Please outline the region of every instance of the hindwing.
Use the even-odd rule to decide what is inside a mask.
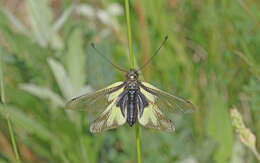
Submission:
[[[148,106],[143,109],[143,114],[139,114],[138,119],[139,123],[144,126],[144,127],[157,129],[166,131],[171,132],[175,130],[173,122],[165,117],[163,113],[182,113],[195,110],[195,108],[193,104],[186,100],[163,91],[150,84],[145,82],[141,82],[140,87],[140,91],[146,98],[149,104]]]
[[[148,102],[148,105],[142,110],[142,114],[140,114],[140,106],[139,109],[138,120],[141,125],[147,128],[151,128],[171,132],[175,130],[174,126],[172,121],[166,118],[158,107],[155,103],[155,96],[150,93],[146,91],[142,88],[140,88],[141,93],[143,94]]]

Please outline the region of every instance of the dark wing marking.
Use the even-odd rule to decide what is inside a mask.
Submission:
[[[123,90],[125,83],[121,82],[117,82],[105,88],[95,92],[87,94],[74,98],[67,102],[66,107],[66,109],[70,109],[77,110],[85,111],[89,113],[97,113],[101,111],[99,110],[105,109],[111,102],[115,98],[121,93],[121,89]]]
[[[182,113],[191,112],[195,111],[195,106],[189,101],[179,97],[172,95],[157,88],[150,84],[145,82],[141,82],[140,88],[141,86],[141,91],[148,99],[150,101],[154,102],[158,107],[158,108],[164,112],[169,113]]]

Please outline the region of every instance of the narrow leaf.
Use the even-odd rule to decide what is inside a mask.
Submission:
[[[22,84],[21,83],[20,88],[32,94],[33,95],[43,99],[47,99],[49,100],[55,105],[59,107],[63,107],[64,105],[64,100],[58,95],[51,90],[50,89],[41,87],[36,85],[30,84]]]
[[[229,114],[227,106],[224,102],[220,95],[215,95],[210,101],[208,125],[208,128],[207,128],[209,136],[211,137],[218,143],[218,147],[216,153],[214,154],[214,158],[216,162],[217,163],[228,163],[230,158],[232,154],[232,128],[231,121],[229,118]]]
[[[61,91],[62,91],[63,95],[66,99],[68,99],[73,96],[74,92],[74,90],[65,70],[62,64],[55,60],[51,58],[49,58],[48,61],[49,66],[50,66],[56,80]]]
[[[18,32],[22,33],[28,36],[30,36],[30,34],[26,27],[10,12],[6,9],[5,8],[1,8],[2,11],[6,16]]]
[[[63,13],[53,25],[52,28],[52,32],[55,33],[59,31],[60,29],[64,24],[73,11],[75,7],[74,6],[70,6],[72,7],[67,8]]]
[[[78,28],[74,30],[71,35],[68,42],[68,51],[66,55],[66,65],[68,72],[69,77],[73,86],[74,89],[75,87],[75,91],[79,91],[84,85],[85,81],[85,56],[83,48],[83,34],[80,28]]]
[[[29,6],[29,10],[31,17],[31,24],[32,28],[35,38],[40,45],[44,47],[46,47],[49,40],[50,40],[51,34],[51,27],[50,27],[52,19],[52,15],[50,7],[48,5],[48,1],[46,0],[34,1],[36,0],[27,0],[28,6]]]

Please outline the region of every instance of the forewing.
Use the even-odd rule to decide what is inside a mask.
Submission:
[[[123,92],[124,83],[122,82],[117,82],[105,88],[95,92],[87,94],[74,98],[67,102],[66,107],[67,109],[80,110],[85,111],[89,113],[96,113],[100,112],[108,107],[111,102],[121,93]]]
[[[195,111],[195,108],[193,104],[189,101],[184,99],[170,94],[159,89],[148,83],[144,82],[142,82],[140,88],[141,92],[145,95],[148,100],[152,102],[157,106],[159,106],[157,108],[166,113],[182,113],[191,112]]]
[[[116,128],[122,125],[126,122],[126,115],[125,118],[121,112],[120,107],[117,107],[116,104],[116,99],[114,99],[108,106],[104,112],[92,123],[90,127],[90,131],[93,133],[96,133],[111,129]]]

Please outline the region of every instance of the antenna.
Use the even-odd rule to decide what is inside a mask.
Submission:
[[[168,40],[168,36],[166,35],[164,39],[164,40],[160,46],[150,58],[150,59],[145,62],[139,69],[138,71],[142,69],[148,64],[150,63],[153,58],[154,57],[158,54],[160,50],[166,42]]]
[[[123,69],[116,65],[112,62],[104,55],[96,48],[94,43],[91,43],[92,48],[96,51],[96,53],[100,55],[102,57],[113,66],[120,71],[127,72],[129,72],[127,70]]]

